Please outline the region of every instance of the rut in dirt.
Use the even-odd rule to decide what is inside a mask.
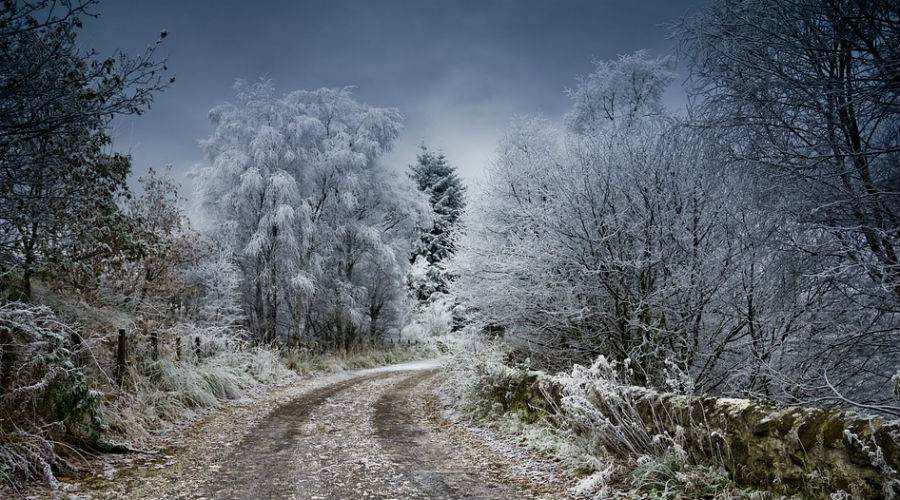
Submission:
[[[388,377],[388,373],[358,377],[314,390],[277,409],[255,428],[230,455],[227,468],[223,468],[215,478],[210,478],[204,486],[201,497],[238,499],[291,498],[293,487],[296,481],[295,458],[295,445],[303,427],[313,410],[337,394],[359,384]]]
[[[535,498],[529,488],[496,475],[498,463],[467,451],[466,446],[435,424],[434,390],[437,370],[430,367],[366,374],[314,390],[278,408],[251,431],[212,474],[207,470],[198,498],[235,499],[297,499],[380,498],[433,499],[477,498],[482,499]]]
[[[468,463],[457,455],[452,444],[443,442],[429,429],[423,425],[421,407],[423,399],[417,389],[419,385],[436,375],[436,370],[421,374],[415,374],[389,387],[375,403],[373,416],[376,434],[379,442],[389,456],[401,466],[404,474],[421,494],[416,498],[441,499],[464,498],[493,499],[528,498],[529,494],[513,486],[492,480],[484,471],[480,464]]]

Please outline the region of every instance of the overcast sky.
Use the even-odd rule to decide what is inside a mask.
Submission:
[[[400,169],[413,161],[420,142],[444,151],[468,181],[476,179],[490,161],[498,138],[516,114],[539,114],[557,120],[568,108],[564,90],[574,85],[575,76],[589,72],[595,59],[608,59],[643,48],[660,55],[672,51],[667,23],[696,9],[701,0],[491,0],[469,1],[433,0],[334,0],[265,2],[165,0],[147,1],[104,1],[99,7],[100,18],[87,23],[83,43],[105,54],[115,49],[136,52],[156,40],[161,29],[169,31],[162,48],[176,81],[143,116],[118,121],[113,131],[115,151],[131,153],[136,175],[153,166],[172,165],[179,179],[204,157],[197,142],[212,132],[206,114],[214,106],[231,99],[234,80],[269,76],[281,91],[354,85],[357,99],[370,105],[398,107],[405,117],[406,129],[386,162]],[[673,104],[680,103],[679,90],[673,88],[668,97]]]

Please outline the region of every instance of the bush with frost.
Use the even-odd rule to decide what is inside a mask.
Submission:
[[[567,424],[575,428],[579,435],[590,443],[591,447],[609,454],[628,457],[649,455],[658,456],[671,452],[683,460],[688,458],[682,447],[683,435],[655,434],[641,416],[635,397],[620,380],[619,372],[623,370],[603,356],[599,356],[590,367],[574,366],[571,373],[556,376],[555,380],[562,385],[561,411]],[[655,414],[653,418],[666,418]],[[655,424],[656,429],[664,426]]]
[[[92,361],[88,348],[78,332],[61,322],[48,307],[13,302],[0,305],[0,438],[0,480],[7,482],[29,477],[42,477],[52,482],[54,472],[71,470],[71,465],[57,453],[58,441],[64,436],[86,443],[96,443],[101,425],[99,417],[99,394],[88,385],[85,364]]]
[[[246,396],[263,385],[285,380],[293,375],[281,362],[277,353],[262,346],[249,346],[233,328],[207,327],[181,324],[157,330],[155,342],[142,330],[130,331],[127,365],[119,386],[111,378],[114,369],[111,350],[115,342],[65,322],[46,306],[17,303],[0,304],[0,477],[0,481],[13,484],[36,477],[55,485],[54,475],[74,472],[79,449],[108,450],[125,449],[138,443],[155,431],[188,422],[196,415],[225,401]]]
[[[436,337],[448,336],[453,329],[454,317],[454,302],[451,296],[441,293],[434,293],[429,301],[419,305],[413,313],[408,324],[401,331],[402,339],[423,340]]]

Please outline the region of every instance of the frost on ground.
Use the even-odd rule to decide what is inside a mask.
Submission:
[[[66,480],[60,492],[37,491],[33,497],[85,498],[560,498],[560,482],[532,467],[522,467],[530,458],[491,442],[490,437],[447,419],[434,392],[439,380],[438,361],[426,361],[330,375],[281,386],[262,396],[234,401],[182,431],[159,440],[154,452],[98,461],[96,477],[84,481]]]
[[[207,474],[213,474],[222,469],[228,453],[237,448],[246,435],[275,409],[310,391],[351,378],[353,372],[344,372],[307,380],[295,379],[290,383],[275,388],[270,391],[231,402],[210,413],[184,428],[159,436],[147,452],[130,455],[103,455],[95,463],[95,474],[90,479],[63,481],[61,492],[41,491],[35,492],[36,499],[51,495],[60,498],[119,498],[126,497],[145,498],[164,497],[191,498],[201,485],[201,479]]]
[[[769,493],[739,488],[721,467],[695,464],[683,453],[681,436],[651,435],[649,430],[637,427],[638,421],[631,418],[636,410],[627,399],[617,398],[614,391],[609,391],[607,404],[615,405],[616,416],[608,417],[595,411],[580,395],[580,389],[586,381],[614,384],[615,380],[607,367],[597,363],[589,368],[555,376],[529,370],[525,365],[510,365],[503,348],[476,342],[460,348],[445,364],[445,382],[440,388],[446,407],[445,414],[480,437],[485,442],[516,460],[522,470],[546,483],[558,477],[557,490],[577,498],[769,498]],[[564,384],[566,393],[555,403],[530,392],[534,387],[527,381],[551,379]]]
[[[438,388],[437,394],[441,405],[439,416],[449,426],[459,429],[459,434],[469,434],[468,438],[477,441],[492,451],[504,457],[511,463],[514,473],[527,478],[534,483],[543,484],[547,490],[561,494],[574,486],[573,478],[562,461],[555,458],[549,459],[548,455],[540,453],[536,445],[540,440],[530,440],[508,429],[502,430],[496,426],[482,426],[463,415],[450,403],[445,392]]]
[[[360,374],[369,374],[393,372],[431,370],[439,368],[442,364],[443,360],[439,358],[428,359],[412,361],[403,363],[361,370]]]

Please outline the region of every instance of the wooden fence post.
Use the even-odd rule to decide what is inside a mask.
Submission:
[[[150,337],[152,352],[153,360],[156,361],[159,359],[159,334],[157,329],[151,327],[150,333]]]
[[[121,328],[118,331],[117,343],[116,366],[116,377],[117,383],[121,386],[124,380],[126,357],[127,359],[127,338],[125,329]]]

